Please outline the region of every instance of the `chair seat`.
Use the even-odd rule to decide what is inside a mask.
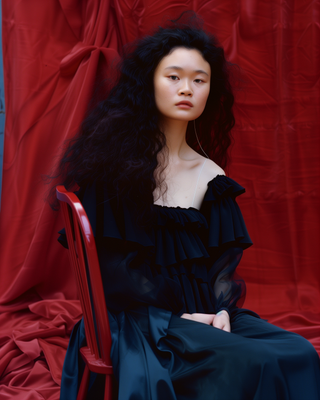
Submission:
[[[113,369],[111,365],[106,364],[101,358],[96,359],[94,355],[91,352],[90,348],[88,347],[84,347],[79,350],[83,359],[88,366],[90,371],[97,373],[104,374],[111,374],[113,373]]]

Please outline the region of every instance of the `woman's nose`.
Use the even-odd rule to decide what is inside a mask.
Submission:
[[[190,84],[187,82],[185,82],[181,87],[179,91],[179,94],[182,95],[188,96],[192,96],[193,93],[190,87]]]

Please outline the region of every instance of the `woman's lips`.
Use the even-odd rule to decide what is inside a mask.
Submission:
[[[187,101],[183,101],[176,104],[176,106],[180,107],[178,108],[183,108],[188,109],[194,106],[193,105],[191,102]]]

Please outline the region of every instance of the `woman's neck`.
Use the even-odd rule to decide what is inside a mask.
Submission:
[[[184,159],[186,155],[186,152],[188,148],[186,141],[186,133],[188,121],[169,120],[171,121],[166,121],[161,124],[161,128],[166,138],[166,143],[168,151],[169,160],[173,160]]]

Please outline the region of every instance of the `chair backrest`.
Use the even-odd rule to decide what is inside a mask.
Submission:
[[[88,347],[90,348],[96,359],[100,358],[111,366],[110,356],[111,342],[111,336],[107,310],[101,276],[95,241],[90,223],[86,213],[78,197],[73,193],[66,190],[64,186],[56,186],[56,194],[61,206],[64,218],[66,234],[68,243],[70,257],[75,273],[78,290],[84,318],[86,338]],[[94,310],[95,322],[94,321],[92,309]],[[90,291],[93,302],[91,305]],[[87,277],[87,269],[89,272],[89,277]]]

